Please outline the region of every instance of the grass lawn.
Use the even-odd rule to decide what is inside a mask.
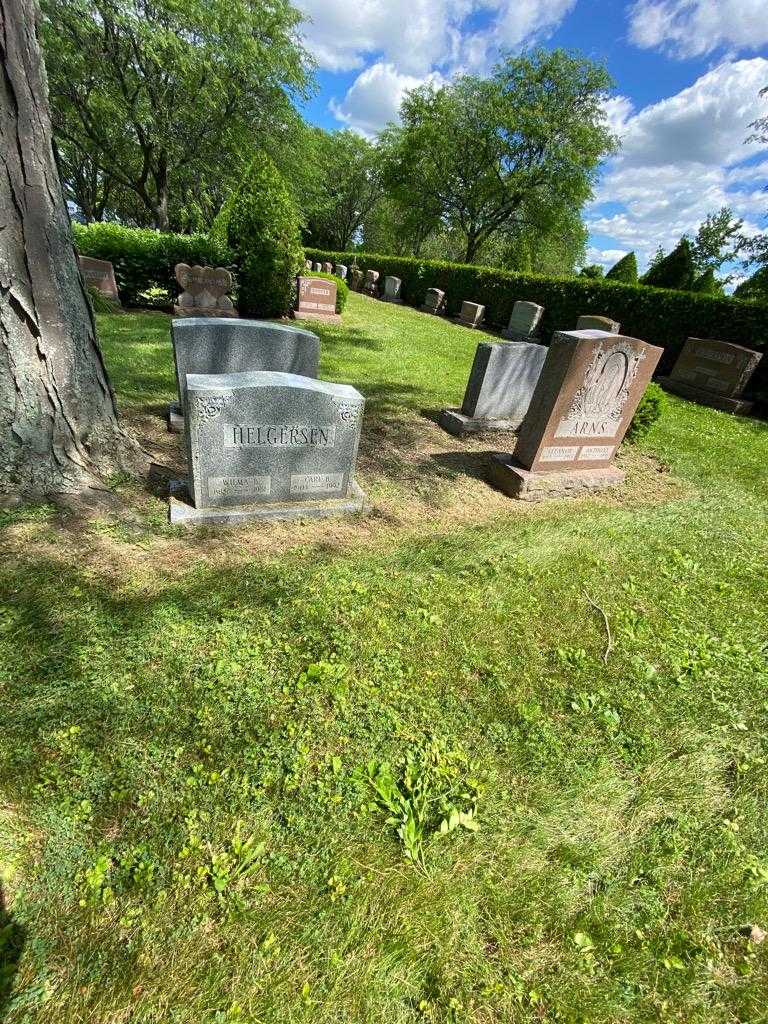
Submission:
[[[114,481],[123,509],[94,521],[40,507],[0,513],[0,708],[0,878],[7,914],[0,913],[0,1018],[10,1024],[274,1024],[586,1022],[757,1024],[767,1021],[768,944],[756,929],[768,929],[768,426],[670,398],[667,413],[641,447],[621,454],[629,483],[617,494],[531,506],[510,501],[484,484],[483,461],[509,442],[497,437],[460,441],[439,431],[431,417],[440,406],[459,404],[478,335],[409,310],[352,295],[342,327],[322,327],[322,377],[355,384],[368,399],[359,478],[373,506],[360,520],[183,533],[167,524],[161,477],[184,470],[180,439],[163,431],[162,410],[175,393],[167,317],[150,313],[98,318],[118,403],[158,465],[151,486]]]

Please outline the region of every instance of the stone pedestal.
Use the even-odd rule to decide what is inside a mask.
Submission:
[[[304,504],[288,503],[275,503],[227,508],[195,508],[190,499],[186,480],[171,481],[169,504],[169,520],[171,524],[188,527],[201,526],[219,527],[224,526],[236,526],[252,521],[270,522],[309,519],[323,519],[362,513],[366,506],[367,496],[355,481],[350,482],[348,495],[344,498],[308,501]]]
[[[658,377],[657,381],[664,390],[700,404],[723,411],[739,415],[750,415],[755,403],[739,398],[733,398],[702,389],[670,377]]]
[[[518,500],[537,501],[548,498],[567,497],[600,491],[624,483],[626,474],[614,466],[579,470],[573,469],[545,473],[529,471],[515,462],[513,455],[497,454],[492,457],[488,475],[490,482],[506,494]]]

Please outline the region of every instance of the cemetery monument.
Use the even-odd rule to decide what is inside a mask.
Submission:
[[[618,334],[620,330],[620,324],[607,317],[592,315],[583,315],[578,318],[576,330],[598,330],[613,334]]]
[[[119,304],[119,296],[113,264],[109,261],[83,256],[77,257],[81,273],[86,284],[95,289],[112,301]]]
[[[378,285],[378,281],[381,274],[377,271],[369,269],[366,273],[365,278],[364,293],[372,297],[378,297],[379,290]]]
[[[424,303],[421,307],[421,311],[434,315],[441,316],[446,315],[447,307],[445,292],[436,288],[431,288],[427,290]]]
[[[473,329],[479,327],[483,322],[485,314],[485,306],[470,302],[463,301],[460,314],[456,321],[460,325]]]
[[[404,304],[401,295],[402,280],[393,276],[386,276],[384,284],[384,292],[382,296],[383,301],[395,304]]]
[[[337,286],[335,282],[322,278],[314,278],[300,275],[297,280],[297,292],[296,305],[292,313],[294,319],[302,319],[317,320],[332,323],[341,323],[341,316],[336,313],[337,291]]]
[[[502,338],[513,341],[532,341],[535,337],[544,312],[544,307],[531,302],[523,301],[516,301],[507,327],[502,333]]]
[[[715,340],[688,338],[669,377],[660,377],[659,382],[664,389],[702,404],[722,410],[745,415],[751,411],[753,403],[742,398],[743,394],[763,357],[760,353],[738,345]]]
[[[238,316],[232,301],[227,294],[232,288],[233,281],[231,273],[224,268],[218,268],[195,266],[180,263],[175,266],[175,277],[182,290],[174,306],[174,314],[179,317],[211,317],[234,318]]]

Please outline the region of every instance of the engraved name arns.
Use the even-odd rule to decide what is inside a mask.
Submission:
[[[298,448],[334,448],[336,429],[334,424],[324,426],[259,424],[260,425],[235,425],[229,428],[232,434],[225,440],[225,448],[232,449],[262,447]]]
[[[555,432],[555,437],[591,437],[614,438],[620,429],[624,408],[641,361],[647,357],[644,351],[637,352],[631,346],[620,343],[608,349],[598,348],[589,366],[582,387],[576,392],[569,415],[562,419]]]

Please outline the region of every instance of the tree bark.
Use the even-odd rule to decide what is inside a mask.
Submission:
[[[114,397],[96,338],[93,316],[75,256],[69,219],[53,154],[46,79],[38,42],[36,0],[0,0],[0,293],[0,491],[33,497],[105,487],[101,481],[115,471],[135,471],[143,460],[141,450],[119,425]]]

